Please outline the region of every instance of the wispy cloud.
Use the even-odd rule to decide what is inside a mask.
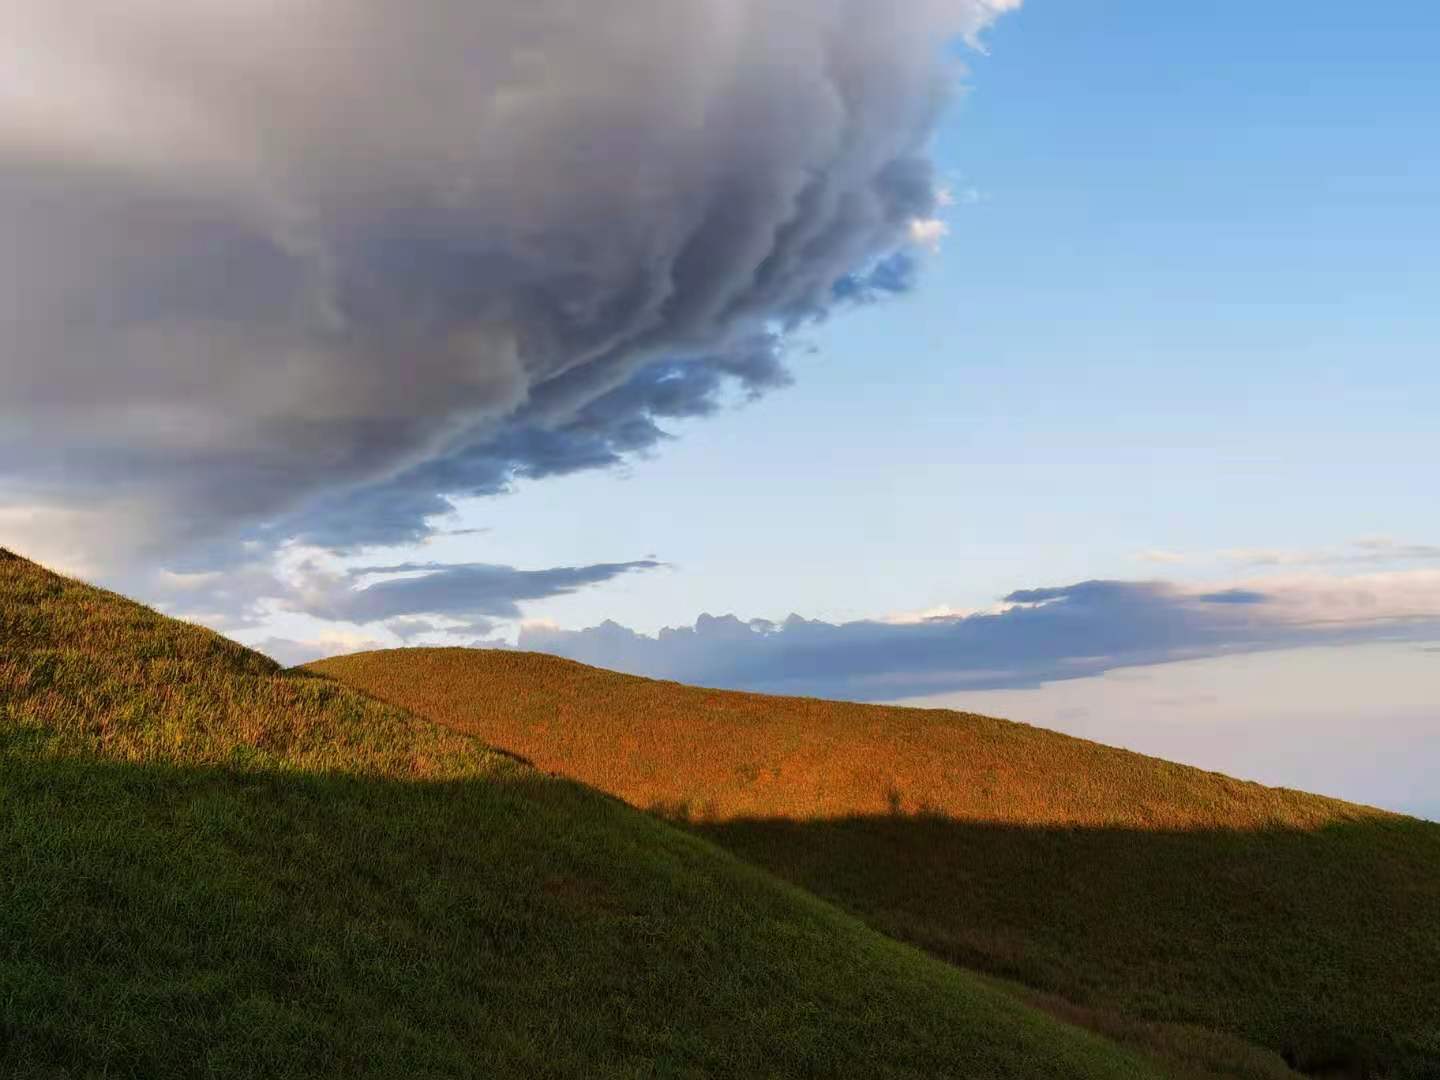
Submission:
[[[1134,558],[1139,562],[1162,565],[1175,565],[1265,568],[1333,568],[1440,563],[1440,544],[1406,542],[1382,536],[1360,538],[1334,546],[1306,548],[1238,547],[1209,551],[1187,552],[1162,549],[1150,549],[1135,553]]]
[[[365,647],[439,641],[457,644],[495,644],[494,635],[524,616],[527,604],[603,585],[622,576],[656,570],[664,565],[652,559],[533,569],[490,563],[411,562],[347,567],[315,549],[291,548],[279,566],[263,555],[218,572],[178,573],[163,571],[135,580],[134,592],[148,593],[161,611],[235,635],[269,652],[266,639],[282,642],[274,648],[294,656],[302,645],[311,652],[322,647],[327,655],[356,650],[345,643],[363,642]],[[274,633],[274,625],[304,626],[304,637],[294,638]]]
[[[304,640],[298,640],[272,636],[254,643],[253,648],[286,666],[296,666],[332,656],[390,647],[390,643],[358,634],[335,631]]]
[[[1440,562],[1440,545],[1402,542],[1386,537],[1369,537],[1355,540],[1344,546],[1333,548],[1295,549],[1242,548],[1220,551],[1219,558],[1231,564],[1261,567],[1292,566],[1329,566]]]
[[[365,624],[405,617],[443,616],[473,621],[478,615],[511,620],[521,617],[520,603],[566,595],[586,587],[606,582],[628,573],[654,569],[662,565],[650,560],[526,571],[505,565],[413,563],[353,568],[340,576],[311,571],[286,604],[296,610],[318,618]],[[357,582],[379,575],[383,580],[357,587]]]

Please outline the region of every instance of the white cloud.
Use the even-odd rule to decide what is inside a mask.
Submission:
[[[1440,570],[1412,570],[1337,576],[1316,573],[1254,579],[1237,583],[1236,588],[1263,591],[1267,598],[1267,613],[1273,618],[1297,625],[1316,627],[1350,627],[1395,625],[1400,630],[1406,621],[1440,619]]]
[[[942,241],[949,235],[950,229],[947,223],[938,218],[927,218],[925,219],[914,219],[910,222],[909,231],[910,243],[934,252],[939,252]]]
[[[60,572],[76,576],[92,577],[107,565],[135,558],[146,549],[146,532],[138,507],[132,505],[85,507],[51,504],[21,503],[6,505],[0,500],[0,544]]]
[[[254,644],[252,648],[276,660],[286,667],[290,667],[334,656],[394,647],[392,643],[341,630],[336,630],[311,639],[297,640],[275,637],[266,638]]]
[[[1346,543],[1328,547],[1298,548],[1238,547],[1209,552],[1189,553],[1158,550],[1143,551],[1136,556],[1141,561],[1159,563],[1199,563],[1213,562],[1231,566],[1270,567],[1343,567],[1349,565],[1399,565],[1440,561],[1440,544],[1406,542],[1387,537],[1361,537]]]

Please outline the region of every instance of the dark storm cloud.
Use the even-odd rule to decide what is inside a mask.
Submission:
[[[429,531],[427,519],[453,510],[453,504],[438,491],[453,496],[483,496],[503,493],[516,478],[539,479],[618,465],[629,455],[649,451],[671,437],[661,426],[662,421],[710,416],[721,408],[729,386],[752,398],[789,383],[790,377],[781,360],[781,339],[769,333],[741,343],[725,354],[662,362],[643,367],[621,385],[584,404],[568,421],[547,427],[536,417],[545,402],[544,394],[487,438],[436,457],[382,484],[321,499],[301,513],[270,528],[271,535],[295,537],[301,541],[340,550],[378,543],[400,543],[422,539]]]
[[[527,626],[518,645],[632,673],[716,687],[866,700],[890,700],[945,691],[1033,687],[1043,682],[1095,675],[1114,668],[1301,645],[1390,638],[1433,638],[1440,626],[1440,592],[1430,576],[1409,581],[1381,577],[1372,582],[1334,583],[1269,591],[1237,588],[1201,594],[1163,583],[1092,581],[1062,587],[1019,590],[1005,599],[1013,606],[1000,612],[899,623],[861,621],[836,625],[792,616],[780,624],[703,615],[692,628],[667,629],[650,638],[611,622],[579,632]]]
[[[497,493],[512,480],[607,466],[664,441],[663,420],[710,414],[732,386],[743,396],[784,384],[780,339],[844,303],[873,300],[909,286],[914,266],[902,253],[937,201],[926,145],[953,78],[940,58],[945,39],[974,36],[1019,0],[793,0],[654,0],[386,3],[375,0],[281,0],[263,5],[20,0],[8,6],[0,51],[0,314],[7,336],[0,364],[0,505],[46,523],[38,535],[112,561],[141,561],[244,535],[272,545],[295,536],[341,547],[417,539],[453,495]]]

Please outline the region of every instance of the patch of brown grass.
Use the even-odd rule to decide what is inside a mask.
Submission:
[[[1151,830],[1286,827],[1312,829],[1328,823],[1380,816],[1381,812],[1310,794],[1255,784],[1003,720],[946,710],[903,708],[710,690],[623,675],[536,653],[428,648],[372,652],[319,662],[310,668],[532,761],[541,769],[565,774],[664,815],[705,823],[757,817],[808,821],[861,815],[936,814],[952,819],[1038,826],[1124,827]]]
[[[313,669],[670,818],[865,918],[871,925],[947,959],[1025,985],[1055,1013],[1162,1057],[1178,1075],[1276,1076],[1292,1067],[1325,1077],[1440,1077],[1440,826],[1312,794],[1263,786],[1007,721],[970,714],[714,691],[626,676],[543,655],[460,649],[413,649],[371,653],[320,662]]]

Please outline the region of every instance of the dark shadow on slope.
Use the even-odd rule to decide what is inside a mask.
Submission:
[[[819,821],[759,820],[689,823],[698,833],[860,915],[874,927],[951,961],[1003,977],[1078,1005],[1150,1020],[1201,1025],[1270,1048],[1296,1068],[1319,1076],[1440,1078],[1440,827],[1411,818],[1383,818],[1342,823],[1315,830],[1152,832],[1137,829],[1041,828],[968,822],[927,815],[892,815]]]
[[[369,1077],[375,1078],[725,1076],[930,1078],[1153,1075],[1122,1052],[1014,1006],[1002,995],[864,930],[859,924],[678,830],[573,783],[520,774],[428,782],[241,768],[130,765],[55,756],[44,732],[0,728],[0,1077]]]

